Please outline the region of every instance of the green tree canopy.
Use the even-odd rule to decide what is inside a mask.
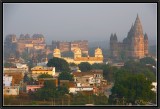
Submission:
[[[42,74],[37,77],[39,78],[52,78],[54,77],[48,74]]]
[[[70,71],[68,62],[65,60],[60,58],[54,57],[48,61],[47,66],[50,67],[55,67],[57,72],[65,72],[63,71],[68,72]]]
[[[127,70],[128,70],[129,73],[136,74],[142,73],[143,74],[149,79],[153,81],[157,80],[156,79],[156,76],[153,70],[148,67],[144,64],[143,64],[140,62],[136,62],[132,60],[131,61],[127,61],[124,65],[125,66],[121,68],[123,68]]]
[[[56,86],[52,80],[46,80],[44,83],[44,88],[56,89]]]
[[[139,100],[143,100],[145,102],[153,102],[156,95],[151,89],[152,88],[151,81],[146,79],[145,75],[141,74],[132,74],[128,73],[128,75],[126,72],[120,71],[118,75],[122,77],[117,77],[115,81],[116,81],[112,89],[111,88],[112,93],[109,98],[109,103],[112,104],[118,104],[123,105],[129,103],[135,104],[135,102]]]
[[[69,66],[77,66],[77,64],[73,63],[69,63]]]
[[[58,79],[61,80],[68,80],[73,81],[73,75],[69,74],[71,73],[66,72],[62,72],[61,74],[60,72]]]
[[[140,58],[140,62],[144,64],[150,64],[156,66],[156,62],[153,58],[149,57],[146,57],[141,59]]]
[[[23,80],[24,84],[25,83],[30,81],[30,79],[27,74],[25,74]]]
[[[91,64],[87,62],[81,62],[78,66],[81,71],[84,72],[92,70],[91,69]]]

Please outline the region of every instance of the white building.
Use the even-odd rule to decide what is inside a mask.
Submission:
[[[12,84],[12,76],[4,75],[3,76],[3,86],[11,86]]]
[[[6,86],[4,87],[3,88],[3,95],[19,95],[19,86]]]
[[[157,92],[157,82],[152,82],[153,87],[154,86],[151,90],[155,92]]]
[[[82,86],[79,84],[77,84],[77,86],[74,84],[71,85],[70,83],[69,89],[69,93],[71,93],[75,94],[80,91],[93,91],[93,87],[87,86],[86,87]]]
[[[28,69],[29,69],[27,65],[27,64],[16,63],[16,67],[22,69],[26,70],[28,73]]]

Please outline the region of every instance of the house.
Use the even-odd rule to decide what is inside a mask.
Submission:
[[[26,91],[27,93],[31,91],[33,92],[38,90],[36,89],[42,88],[44,86],[42,85],[27,85],[26,87]]]
[[[79,87],[79,85],[82,86],[86,86],[84,87],[89,86],[96,86],[94,85],[99,86],[100,86],[101,82],[103,79],[103,71],[101,70],[93,70],[89,72],[74,72],[72,73],[74,77],[74,81],[76,82]]]
[[[69,82],[69,93],[77,94],[75,93],[80,92],[89,92],[89,91],[93,92],[93,87],[88,86],[84,87],[86,86],[77,86],[75,82]]]
[[[15,84],[20,84],[21,81],[23,81],[24,73],[19,71],[15,72],[17,71],[13,72],[11,69],[11,71],[7,71],[3,73],[5,74],[3,75],[12,76],[12,83],[11,83],[13,87]]]
[[[22,69],[26,70],[27,73],[29,69],[27,65],[27,64],[16,63],[16,67]]]
[[[3,86],[11,86],[12,84],[12,76],[4,75],[3,76]]]
[[[42,74],[48,74],[52,76],[56,75],[55,74],[55,67],[46,67],[40,66],[36,66],[32,68],[31,67],[31,71],[33,79],[37,80],[37,77]]]
[[[19,95],[19,86],[4,86],[3,89],[3,95]]]

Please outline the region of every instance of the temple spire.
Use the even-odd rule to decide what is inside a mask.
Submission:
[[[134,36],[138,36],[143,35],[143,31],[142,27],[139,16],[138,17],[138,13],[134,24]]]

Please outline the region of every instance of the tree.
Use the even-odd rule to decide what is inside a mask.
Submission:
[[[124,64],[124,67],[121,67],[127,70],[129,71],[127,72],[134,74],[138,74],[142,73],[143,74],[149,79],[153,81],[157,80],[156,79],[156,77],[155,72],[144,64],[140,62],[136,62],[132,60],[128,61]]]
[[[47,66],[50,67],[55,67],[57,72],[64,72],[62,71],[69,72],[70,71],[68,62],[65,60],[60,58],[54,57],[48,61]]]
[[[39,78],[52,78],[54,77],[48,74],[42,74],[37,77]]]
[[[24,83],[29,82],[29,78],[27,74],[25,74],[23,80]]]
[[[69,63],[69,66],[77,66],[77,64],[73,63]]]
[[[105,64],[95,63],[91,65],[91,68],[94,69],[103,69],[104,65]]]
[[[82,72],[86,72],[91,70],[91,64],[90,64],[87,62],[81,62],[78,66]]]
[[[64,97],[64,95],[69,93],[68,88],[66,86],[56,87],[53,81],[49,80],[44,82],[44,87],[43,87],[39,89],[35,92],[30,93],[30,95],[33,99],[40,100],[53,100],[54,97],[54,99],[57,98]]]
[[[132,74],[128,73],[127,75],[126,71],[124,74],[121,70],[121,72],[117,72],[122,74],[119,74],[124,76],[121,78],[117,77],[115,81],[115,83],[112,89],[111,88],[112,93],[109,98],[109,103],[112,104],[117,104],[122,105],[130,103],[135,104],[136,101],[138,100],[142,100],[146,102],[146,103],[148,102],[152,102],[156,95],[151,89],[152,88],[151,81],[147,80],[145,76],[142,74]]]
[[[153,58],[149,57],[145,57],[145,58],[140,59],[140,63],[145,64],[150,64],[156,66],[156,62]]]
[[[104,65],[102,68],[103,70],[103,74],[105,79],[107,79],[107,81],[112,82],[114,81],[114,75],[115,73],[118,69],[116,67],[108,65]]]
[[[63,72],[59,74],[58,80],[68,80],[73,81],[73,75],[69,74],[71,73],[65,72]]]
[[[44,83],[44,88],[45,88],[48,89],[46,88],[56,89],[56,86],[52,80],[46,80]]]

